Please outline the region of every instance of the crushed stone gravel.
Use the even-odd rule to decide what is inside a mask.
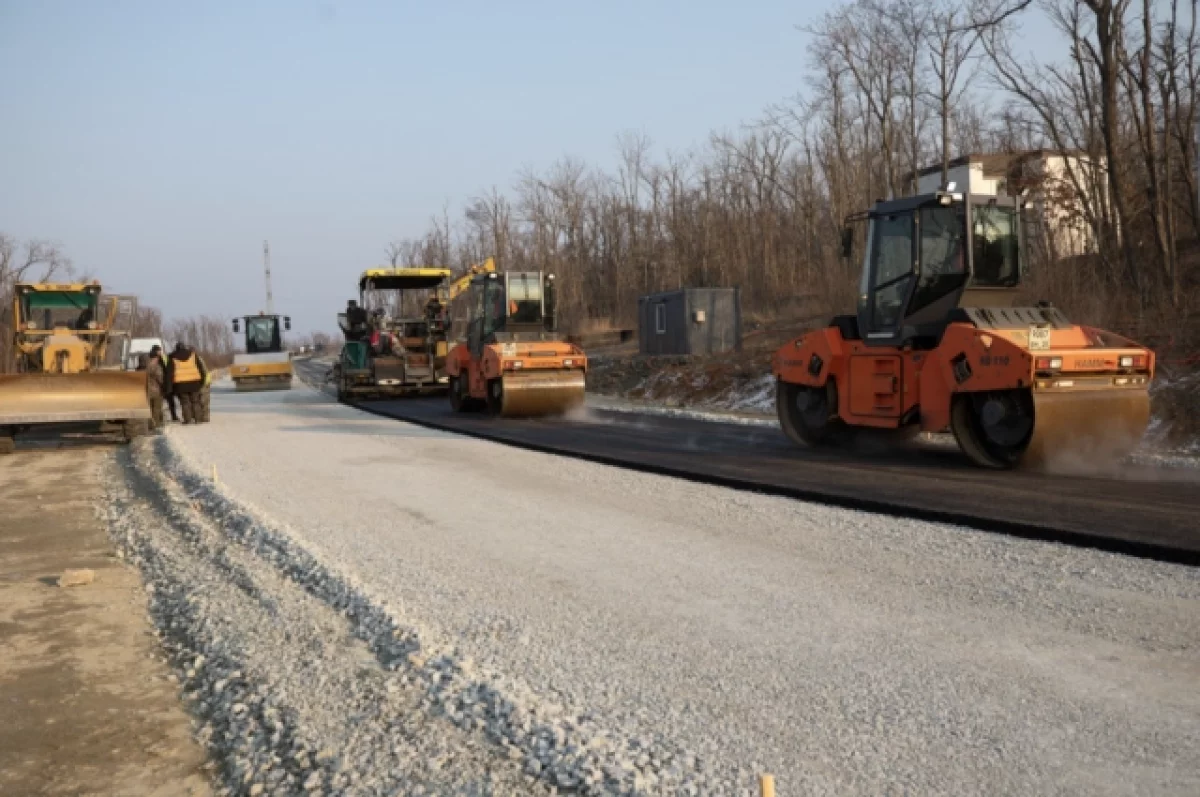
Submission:
[[[750,794],[760,771],[773,772],[781,794],[938,793],[1195,794],[1200,783],[1200,576],[1195,569],[742,493],[529,452],[375,418],[335,404],[322,393],[299,387],[279,394],[214,393],[213,424],[173,429],[136,455],[156,457],[139,471],[149,479],[158,469],[193,501],[224,547],[246,549],[252,573],[268,567],[280,583],[342,617],[368,660],[419,685],[441,744],[477,738],[471,750],[513,761],[526,782],[589,793]],[[308,762],[336,736],[336,719],[306,722]],[[347,644],[313,671],[335,681],[351,668]],[[245,638],[237,613],[224,609],[223,646]],[[242,578],[213,559],[212,590]],[[362,756],[377,755],[378,737],[367,735]],[[290,633],[297,619],[276,622],[277,633]],[[217,466],[219,486],[205,477]]]

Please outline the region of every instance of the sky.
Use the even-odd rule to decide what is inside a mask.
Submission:
[[[335,315],[356,292],[357,274],[384,261],[384,246],[394,239],[419,237],[445,205],[456,219],[466,202],[494,186],[506,191],[524,167],[545,168],[566,154],[605,168],[614,164],[617,134],[632,130],[647,133],[659,150],[690,150],[715,130],[731,130],[804,88],[807,38],[795,26],[816,22],[833,0],[800,3],[781,0],[607,0],[603,2],[255,0],[201,3],[101,0],[0,0],[0,231],[19,239],[50,238],[110,291],[135,293],[169,318],[202,313],[230,318],[263,310],[262,244],[270,241],[275,311],[292,316],[294,332],[336,331]]]

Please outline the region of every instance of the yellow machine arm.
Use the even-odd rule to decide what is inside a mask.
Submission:
[[[472,278],[479,274],[493,272],[496,270],[493,258],[489,258],[481,264],[473,265],[459,278],[452,283],[449,288],[449,300],[453,301],[458,296],[467,289]]]

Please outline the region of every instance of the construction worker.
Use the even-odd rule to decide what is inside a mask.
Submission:
[[[176,397],[171,385],[170,380],[169,359],[167,353],[159,346],[156,343],[151,350],[151,354],[158,357],[162,365],[164,375],[163,392],[163,397],[166,403],[172,422],[179,422],[179,416],[177,412]]]
[[[199,423],[200,414],[200,400],[207,371],[195,352],[183,343],[179,341],[168,359],[168,373],[172,391],[179,400],[184,425]]]
[[[348,300],[346,313],[348,329],[346,331],[346,336],[348,340],[361,340],[367,336],[368,332],[368,315],[365,309],[359,306],[355,300]]]
[[[154,429],[161,429],[164,423],[163,416],[163,397],[166,391],[166,373],[161,355],[161,349],[156,344],[152,349],[150,355],[145,358],[145,368],[147,375],[147,394],[152,415],[152,425]],[[143,355],[139,359],[139,370],[142,366],[141,362]]]
[[[212,373],[207,367],[201,356],[197,352],[196,356],[200,367],[204,375],[203,383],[200,394],[200,398],[199,415],[197,419],[200,423],[207,423],[210,419]]]

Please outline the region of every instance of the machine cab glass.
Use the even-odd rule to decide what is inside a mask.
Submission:
[[[274,317],[263,317],[257,318],[251,317],[246,320],[246,351],[251,354],[258,353],[275,352],[281,350],[281,340],[279,326],[279,319]]]
[[[932,343],[939,337],[965,289],[1015,288],[1019,280],[1019,226],[1015,206],[989,198],[969,204],[952,195],[940,194],[885,203],[871,213],[858,310],[860,328],[867,343],[894,344],[901,340]]]
[[[28,319],[27,327],[31,329],[50,330],[57,328],[81,331],[95,329],[97,325],[97,315],[98,295],[95,291],[86,290],[82,291],[27,291],[20,294],[21,310],[24,318]]]

